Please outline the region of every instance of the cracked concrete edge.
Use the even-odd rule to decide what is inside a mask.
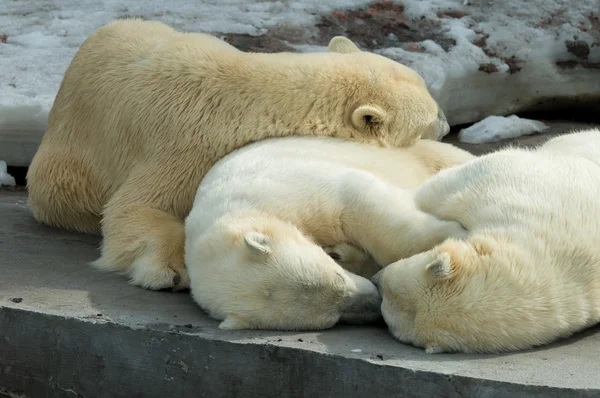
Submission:
[[[474,396],[497,397],[600,397],[600,390],[576,390],[517,384],[450,375],[376,363],[365,360],[270,344],[247,343],[215,339],[146,327],[137,329],[114,323],[94,323],[84,320],[0,306],[0,394],[16,397],[211,397],[289,397],[312,396],[351,398],[373,395],[395,397],[455,397]]]

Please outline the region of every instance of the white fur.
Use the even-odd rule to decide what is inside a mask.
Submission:
[[[370,276],[379,270],[379,266],[430,248],[450,236],[462,235],[465,231],[458,223],[439,220],[415,209],[411,190],[441,168],[471,160],[473,156],[448,144],[424,140],[406,149],[389,149],[330,138],[289,137],[261,141],[230,154],[215,165],[200,184],[193,208],[186,222],[186,259],[193,298],[212,316],[225,321],[224,327],[235,328],[319,329],[331,326],[339,320],[362,323],[374,319],[379,312],[379,297],[374,286],[366,279],[345,270],[328,256],[321,246],[329,246],[327,252],[337,251],[342,254],[341,263],[365,276]],[[269,242],[270,251],[262,256],[251,255],[252,248],[243,243],[248,236],[257,236]],[[368,256],[360,250],[373,255],[370,271],[361,264],[352,267],[351,262],[363,263]]]
[[[593,325],[600,320],[600,131],[595,129],[554,138],[537,150],[509,149],[485,156],[461,166],[443,171],[422,185],[416,193],[416,202],[421,209],[442,219],[455,220],[470,231],[465,239],[449,239],[431,250],[390,265],[373,278],[383,297],[382,311],[392,333],[401,341],[425,348],[430,354],[443,351],[490,352],[517,350],[548,343]]]

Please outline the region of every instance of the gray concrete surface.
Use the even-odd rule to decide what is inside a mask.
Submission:
[[[0,197],[0,395],[35,397],[358,397],[372,396],[393,397],[600,397],[600,328],[595,328],[553,345],[521,353],[471,356],[451,354],[428,356],[423,351],[394,341],[383,326],[352,327],[342,326],[319,332],[286,333],[271,331],[223,331],[195,305],[187,293],[150,292],[126,284],[122,277],[93,270],[86,264],[98,255],[98,237],[69,233],[35,224],[23,196],[6,193]]]
[[[187,293],[150,292],[127,285],[121,276],[95,271],[86,264],[98,256],[99,237],[69,233],[35,224],[25,203],[26,190],[0,188],[0,397],[313,397],[352,397],[375,396],[408,397],[600,397],[600,326],[553,345],[525,352],[500,355],[449,355],[427,356],[421,350],[398,343],[387,332],[383,325],[363,327],[339,326],[326,331],[305,333],[287,333],[268,331],[223,331],[194,304]],[[444,139],[477,154],[494,151],[508,143],[527,146],[537,145],[556,135],[589,125],[556,120],[546,133],[492,144],[472,145],[458,143],[455,134]]]

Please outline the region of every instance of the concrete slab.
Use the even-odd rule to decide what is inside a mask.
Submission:
[[[356,327],[340,326],[322,332],[288,333],[269,331],[223,331],[195,305],[187,293],[151,292],[127,285],[121,276],[96,272],[86,264],[98,256],[98,237],[69,233],[35,224],[22,195],[0,195],[0,395],[35,397],[299,397],[359,397],[370,396],[421,397],[600,397],[600,328],[594,328],[557,344],[531,351],[504,355],[425,355],[422,350],[400,344],[391,337],[383,326]]]

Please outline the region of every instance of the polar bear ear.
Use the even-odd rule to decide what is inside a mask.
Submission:
[[[328,52],[343,53],[348,53],[361,52],[361,50],[350,40],[345,37],[341,36],[337,36],[332,38],[328,46]]]
[[[355,109],[352,115],[352,122],[355,127],[359,129],[371,128],[376,126],[382,123],[385,119],[386,114],[381,108],[371,105],[362,105]]]
[[[426,271],[429,276],[434,279],[444,279],[448,278],[452,275],[453,269],[450,256],[447,252],[444,252],[439,254],[437,258],[426,266]]]
[[[261,255],[269,255],[272,251],[272,244],[271,239],[267,236],[261,233],[257,232],[247,232],[244,238],[246,245],[250,251],[254,254]]]

